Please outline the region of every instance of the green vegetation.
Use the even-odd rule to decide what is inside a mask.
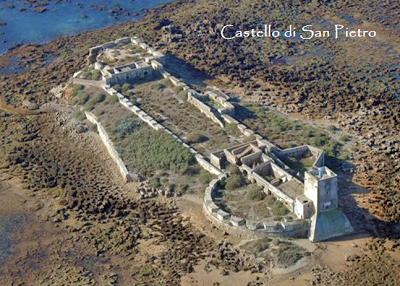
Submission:
[[[234,175],[233,175],[226,180],[225,189],[229,191],[231,191],[235,189],[240,188],[242,185],[243,187],[243,181],[241,176],[237,174],[236,174]]]
[[[289,211],[281,201],[277,200],[275,200],[275,201],[270,207],[271,210],[274,215],[279,216],[283,216],[289,213]]]
[[[230,123],[226,125],[226,130],[230,133],[232,133],[236,131],[237,129],[238,131],[236,124],[232,123]]]
[[[259,239],[250,241],[242,245],[241,248],[245,250],[247,252],[254,253],[258,253],[262,252],[270,247],[272,239],[267,237],[266,237]]]
[[[116,140],[117,150],[130,170],[136,170],[145,175],[151,174],[158,170],[171,170],[178,173],[183,174],[192,162],[193,158],[192,154],[187,149],[177,142],[170,136],[166,133],[161,131],[157,132],[144,127],[140,127],[122,140]]]
[[[152,85],[151,88],[157,90],[162,90],[166,88],[166,86],[164,84],[160,83],[156,83]]]
[[[306,250],[290,241],[275,238],[273,239],[266,237],[250,241],[242,245],[241,248],[247,253],[255,255],[258,258],[262,258],[266,261],[272,262],[280,267],[286,267],[295,264],[298,260],[310,254]]]
[[[198,177],[199,182],[203,183],[204,184],[208,184],[216,177],[205,170],[203,168],[200,172],[199,176]]]
[[[178,94],[182,91],[184,91],[183,87],[179,86],[177,86],[174,88],[174,92],[177,94]]]
[[[73,118],[78,119],[76,120],[82,121],[86,119],[86,117],[84,113],[82,111],[78,110],[76,111],[72,114]]]
[[[74,84],[72,87],[72,94],[71,92],[72,97],[76,97],[78,95],[79,91],[80,91],[84,90],[84,86],[79,84]]]
[[[191,144],[200,143],[204,142],[207,138],[201,134],[197,132],[192,132],[188,134],[185,140],[188,144]]]
[[[115,95],[111,96],[108,96],[105,102],[103,103],[106,104],[114,104],[119,102],[119,100],[117,96]]]
[[[73,104],[78,105],[85,105],[89,99],[90,96],[83,90],[79,90],[76,95],[73,101]]]
[[[85,110],[88,111],[93,110],[94,106],[99,103],[104,101],[106,97],[103,93],[99,93],[92,97],[90,99],[85,105]]]
[[[310,168],[314,162],[315,158],[313,157],[306,158],[302,158],[288,157],[290,158],[285,158],[284,157],[283,162],[293,170],[294,170],[297,175],[298,171],[301,175],[302,174]]]
[[[247,199],[254,201],[259,201],[263,200],[266,196],[266,195],[263,190],[263,188],[256,185],[253,185],[249,191],[248,191],[247,195]]]
[[[128,116],[116,122],[115,127],[113,131],[118,137],[120,139],[124,138],[129,135],[133,133],[137,128],[141,126],[142,122],[142,121],[133,118],[129,116]]]
[[[177,93],[177,96],[181,99],[185,101],[188,99],[188,93],[187,91],[182,89],[181,91]]]
[[[149,179],[149,187],[153,188],[157,188],[156,189],[160,187],[161,187],[160,179],[156,177],[152,177],[154,178]]]
[[[290,242],[288,242],[280,240],[280,241],[276,242],[277,246],[277,248],[273,249],[272,252],[274,253],[276,261],[281,265],[291,265],[295,264],[295,263],[306,255],[306,251],[302,248]]]
[[[122,88],[120,84],[117,84],[112,87],[118,92],[121,93],[122,92]]]
[[[95,80],[97,81],[101,79],[102,75],[100,71],[95,69],[92,69],[88,67],[85,67],[82,71],[80,75],[79,76],[80,78],[90,80]]]
[[[125,96],[131,95],[129,93],[129,91],[132,87],[131,84],[127,83],[124,83],[121,88],[121,91],[120,92]]]
[[[339,129],[333,127],[326,129],[314,127],[295,120],[288,119],[272,111],[265,109],[259,105],[254,103],[242,103],[242,105],[237,107],[237,113],[240,120],[241,120],[254,131],[267,138],[282,148],[287,148],[306,144],[315,146],[321,148],[331,157],[339,157],[343,151],[342,144],[332,138],[329,134],[329,132],[335,132]]]

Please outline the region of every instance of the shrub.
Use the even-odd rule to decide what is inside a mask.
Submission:
[[[83,70],[80,75],[80,78],[85,79],[86,79],[90,78],[91,74],[92,73],[88,70]]]
[[[182,195],[186,194],[189,189],[189,186],[186,184],[179,184],[177,188],[176,189],[178,194]]]
[[[321,137],[319,136],[317,137],[312,140],[312,144],[318,147],[324,146],[327,142],[327,141],[326,137]]]
[[[122,93],[127,93],[131,88],[131,84],[127,83],[124,83],[121,88]]]
[[[123,141],[118,142],[117,150],[126,163],[129,169],[134,170],[142,170],[145,174],[159,170],[171,170],[180,173],[185,172],[189,165],[193,160],[193,156],[189,151],[189,150],[177,142],[168,134],[161,131],[157,132],[146,128],[140,128],[128,136]]]
[[[237,130],[237,128],[236,124],[232,123],[230,123],[226,125],[226,130],[229,132],[233,132]]]
[[[174,89],[175,93],[178,94],[182,91],[185,91],[182,89],[184,88],[180,86],[176,86]]]
[[[307,129],[304,134],[305,136],[309,138],[314,136],[314,133],[312,129]]]
[[[206,184],[210,183],[214,178],[214,176],[208,172],[203,169],[200,172],[200,174],[198,178],[201,183]]]
[[[269,247],[271,243],[271,239],[267,237],[259,239],[251,241],[250,241],[242,245],[241,248],[248,252],[257,254],[269,248]]]
[[[288,242],[281,242],[277,244],[280,245],[276,251],[276,260],[282,265],[293,265],[305,255],[305,250],[300,247]]]
[[[348,142],[351,141],[351,137],[346,135],[344,135],[340,137],[340,141]]]
[[[156,177],[154,177],[150,179],[148,183],[149,187],[153,188],[157,188],[156,189],[160,187],[161,187],[160,179]]]
[[[243,184],[242,178],[241,176],[236,174],[228,178],[226,181],[225,189],[230,191],[241,187]]]
[[[247,194],[247,198],[250,200],[255,201],[259,201],[263,200],[266,196],[266,195],[261,187],[257,186],[253,186],[248,192]]]
[[[91,80],[100,80],[102,76],[101,72],[98,70],[92,70],[90,77]]]
[[[324,148],[324,150],[329,156],[333,157],[337,157],[341,150],[341,146],[342,146],[339,142],[335,141],[331,141],[331,142],[327,144]]]
[[[258,216],[266,217],[270,217],[270,212],[269,207],[265,202],[262,201],[255,207],[255,211]]]
[[[116,91],[120,93],[122,90],[121,85],[117,84],[112,87],[116,90]]]
[[[118,121],[115,129],[114,130],[114,131],[120,139],[125,137],[131,134],[140,126],[141,126],[141,121],[133,119],[133,118],[128,116],[128,117],[125,118]]]
[[[84,105],[88,101],[89,97],[89,96],[85,91],[81,90],[80,89],[77,94],[73,101],[73,104]]]
[[[177,93],[178,98],[180,98],[182,100],[186,101],[188,98],[188,92],[184,90],[181,90],[181,91]]]
[[[114,104],[119,102],[119,100],[117,96],[115,95],[111,96],[108,96],[104,104]]]
[[[240,174],[240,170],[239,169],[236,165],[231,164],[227,167],[227,171],[231,173],[232,175],[236,174]]]
[[[89,100],[85,106],[85,109],[88,110],[92,110],[96,104],[97,104],[104,101],[106,97],[104,94],[100,93],[101,94],[97,94]]]
[[[84,113],[80,111],[75,111],[72,115],[74,118],[80,121],[84,121],[82,120],[86,119],[86,117]]]
[[[289,211],[284,205],[281,201],[277,200],[271,205],[271,210],[273,213],[273,214],[277,216],[281,216],[285,215],[289,213]]]
[[[199,143],[204,142],[206,138],[206,137],[201,134],[200,134],[196,132],[192,132],[188,134],[186,138],[186,142],[190,144]]]
[[[73,84],[72,91],[71,95],[74,97],[78,95],[78,92],[84,89],[84,86],[79,84],[75,84],[74,86]]]
[[[166,88],[167,87],[163,84],[161,83],[158,83],[154,84],[150,87],[153,89],[158,90],[162,90]]]
[[[162,80],[161,79],[161,84],[165,86],[170,86],[171,84],[170,80],[165,78]]]

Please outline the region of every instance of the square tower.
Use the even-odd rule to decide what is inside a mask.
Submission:
[[[338,207],[338,178],[336,174],[327,167],[313,167],[310,171],[305,173],[304,188],[304,195],[311,199],[313,202],[316,214],[317,213],[325,212],[339,208]]]

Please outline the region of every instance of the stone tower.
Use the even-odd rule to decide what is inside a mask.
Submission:
[[[327,167],[314,167],[310,171],[305,173],[305,178],[304,195],[311,199],[314,204],[315,212],[317,213],[329,211],[338,208],[338,179],[336,174]]]
[[[325,240],[353,232],[353,229],[349,221],[343,212],[338,207],[338,178],[336,174],[327,167],[313,167],[310,171],[305,173],[305,178],[304,195],[311,199],[313,201],[315,212],[311,219],[311,224],[310,228],[309,239],[313,242]]]

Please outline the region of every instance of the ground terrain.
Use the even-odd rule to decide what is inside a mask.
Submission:
[[[21,216],[28,219],[13,236],[13,255],[7,254],[8,260],[1,263],[0,284],[5,285],[155,285],[211,285],[215,282],[229,285],[399,285],[399,186],[400,180],[399,143],[398,54],[399,40],[398,19],[398,1],[355,3],[351,1],[302,1],[221,1],[176,2],[149,13],[141,22],[131,23],[66,38],[60,38],[46,44],[17,47],[0,57],[0,69],[7,67],[14,56],[18,59],[18,74],[0,74],[1,95],[0,130],[1,201],[8,201],[0,207],[0,217]],[[121,36],[136,34],[155,47],[170,52],[168,56],[178,63],[185,61],[206,73],[201,78],[187,74],[188,83],[199,84],[205,80],[232,92],[242,100],[260,102],[271,113],[249,119],[248,125],[265,131],[267,136],[279,144],[289,141],[306,142],[325,138],[327,148],[331,147],[332,138],[341,144],[340,150],[330,158],[342,175],[340,203],[358,231],[353,236],[314,245],[305,240],[290,242],[312,253],[286,269],[257,260],[242,247],[240,241],[253,239],[248,234],[217,228],[203,217],[198,193],[177,198],[138,201],[129,186],[124,186],[94,131],[83,132],[71,119],[74,113],[49,91],[53,88],[68,81],[73,73],[84,67],[88,48]],[[336,43],[318,41],[307,44],[257,42],[246,45],[237,42],[223,43],[218,37],[218,26],[225,21],[239,25],[246,20],[248,25],[259,20],[285,25],[295,20],[301,24],[313,18],[322,21],[344,21],[343,14],[355,18],[353,25],[374,25],[380,31],[378,39]],[[37,112],[36,107],[55,101],[64,107]],[[345,171],[342,155],[348,157],[354,172]],[[306,130],[317,131],[317,136],[306,136]],[[180,77],[185,78],[186,67],[182,66]],[[276,65],[274,58],[286,61]],[[276,113],[286,120],[276,119]],[[309,60],[302,60],[305,53]]]

